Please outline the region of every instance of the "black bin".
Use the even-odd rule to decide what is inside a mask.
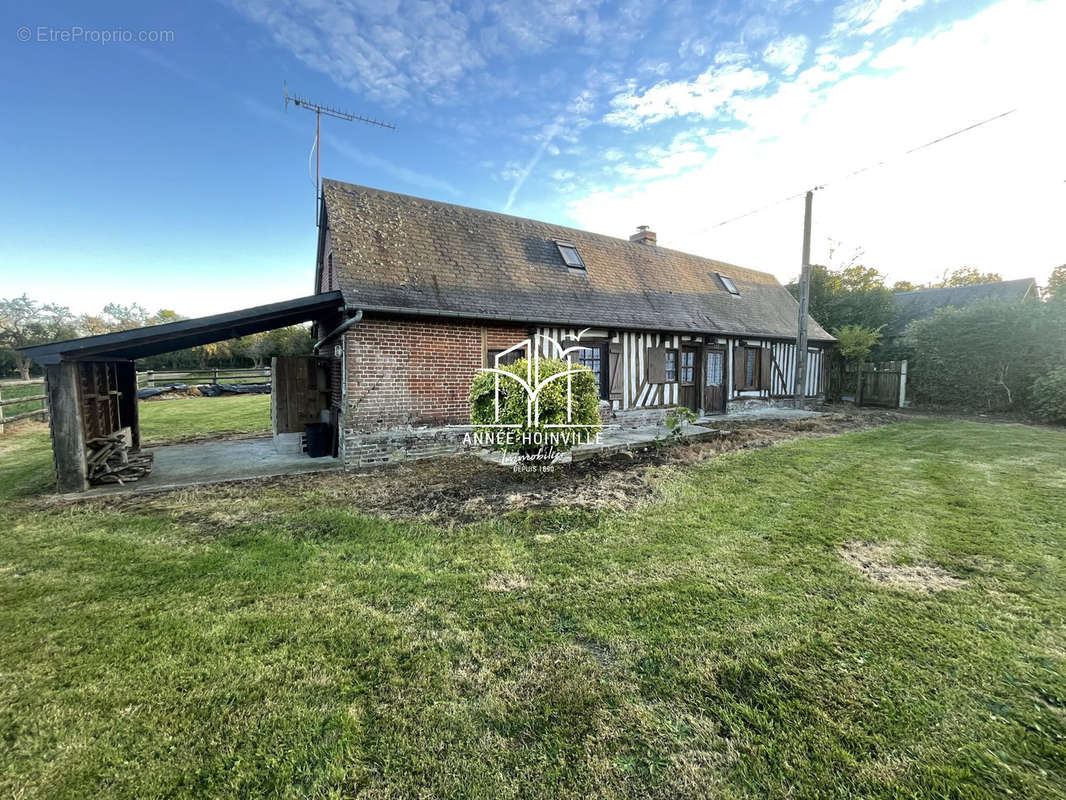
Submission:
[[[314,458],[330,456],[332,452],[331,424],[327,423],[313,423],[305,425],[305,439],[307,456]]]

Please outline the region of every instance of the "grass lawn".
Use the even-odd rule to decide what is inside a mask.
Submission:
[[[225,395],[216,398],[186,397],[157,401],[140,402],[139,409],[143,441],[147,443],[243,433],[268,433],[270,429],[270,394],[257,395]]]
[[[45,393],[44,384],[34,384],[23,386],[5,386],[0,381],[0,398],[6,401],[20,398],[41,395]],[[23,403],[15,403],[3,407],[4,418],[9,418],[27,412],[40,410],[42,406],[42,400],[36,400]]]
[[[116,505],[105,502],[46,508],[18,496],[40,485],[47,443],[39,431],[0,438],[0,673],[0,793],[18,797],[663,797],[1054,797],[1066,794],[1066,433],[1015,425],[919,420],[836,437],[797,440],[658,472],[659,500],[627,512],[526,511],[450,528],[367,517],[309,481],[250,484],[241,491],[206,488]],[[875,582],[841,554],[868,540],[892,556],[880,569],[897,577],[948,576],[952,589]]]

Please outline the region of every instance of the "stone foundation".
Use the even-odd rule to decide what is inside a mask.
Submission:
[[[795,408],[795,402],[793,398],[767,398],[743,397],[728,401],[726,415],[733,413],[741,413],[771,408],[782,408],[791,409]],[[818,404],[824,402],[824,395],[806,397],[806,405]]]
[[[396,428],[374,433],[361,433],[349,429],[344,431],[342,446],[342,458],[345,469],[358,469],[396,462],[458,454],[463,448],[463,437],[472,431],[471,426],[448,426],[444,427],[410,427]]]

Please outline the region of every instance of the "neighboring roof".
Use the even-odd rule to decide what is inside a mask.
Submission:
[[[312,320],[326,318],[343,308],[344,302],[341,292],[330,292],[221,314],[29,347],[18,349],[39,364],[52,364],[67,361],[135,359],[260,332]]]
[[[796,338],[797,302],[772,275],[657,246],[652,246],[523,218],[432,201],[327,179],[322,186],[335,270],[347,302],[364,310],[506,320],[531,323]],[[587,270],[567,268],[555,242],[575,244]],[[808,327],[810,341],[834,341],[813,319]],[[741,295],[731,295],[716,278],[717,271],[733,279]]]
[[[983,283],[966,286],[924,289],[894,294],[896,313],[887,335],[899,335],[910,321],[931,316],[938,308],[951,307],[960,308],[984,300],[1015,301],[1038,297],[1035,278]]]

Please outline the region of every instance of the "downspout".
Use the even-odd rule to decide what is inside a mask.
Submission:
[[[342,334],[361,320],[363,316],[363,310],[355,308],[351,306],[347,306],[344,311],[349,317],[332,331],[315,343],[313,349],[316,354],[324,344]]]

